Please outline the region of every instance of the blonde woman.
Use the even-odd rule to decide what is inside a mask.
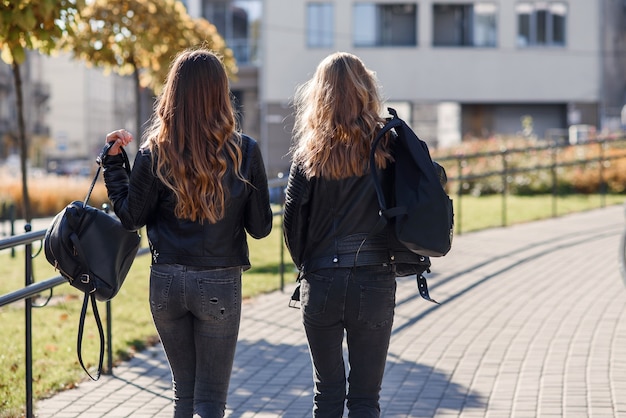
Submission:
[[[397,261],[423,263],[423,257],[394,251],[386,231],[369,237],[379,218],[377,196],[370,176],[369,157],[372,142],[384,123],[378,84],[374,74],[355,55],[339,52],[326,57],[318,66],[312,78],[296,90],[293,159],[287,188],[284,217],[285,239],[293,260],[300,271],[300,293],[303,322],[312,362],[314,383],[313,417],[342,417],[345,404],[351,417],[380,417],[379,397],[394,315]],[[393,161],[391,145],[392,138],[387,138],[376,154],[376,164],[388,181]],[[349,353],[349,370],[347,391],[342,346],[345,333]]]
[[[118,217],[127,229],[134,230],[146,225],[152,258],[150,281],[150,302],[152,315],[172,372],[174,395],[174,417],[223,417],[225,409],[241,315],[241,275],[249,266],[246,232],[254,238],[262,238],[270,233],[272,221],[267,180],[259,147],[253,139],[237,132],[226,72],[219,58],[208,50],[189,50],[180,54],[171,66],[164,89],[157,102],[151,125],[145,136],[145,141],[136,157],[130,179],[123,168],[119,147],[127,145],[133,136],[123,129],[107,134],[106,141],[115,143],[104,162],[104,176],[109,198]]]

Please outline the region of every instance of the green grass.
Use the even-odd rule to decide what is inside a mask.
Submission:
[[[60,390],[71,388],[86,377],[78,362],[76,354],[76,333],[82,298],[81,293],[68,285],[64,284],[53,289],[53,296],[47,306],[33,311],[32,319],[34,392],[35,399],[45,397]],[[112,303],[113,351],[117,362],[124,360],[156,341],[156,334],[149,311],[148,292],[149,256],[143,256],[136,259],[123,287]],[[25,403],[24,337],[25,333],[23,303],[15,303],[0,309],[0,340],[2,344],[0,351],[0,418],[22,416]],[[295,282],[295,271],[282,240],[279,217],[275,217],[275,223],[271,235],[261,240],[249,240],[252,269],[243,274],[243,293],[245,298],[278,289],[280,285],[280,251],[285,251],[284,278],[286,285]],[[455,198],[456,228],[461,227],[463,233],[502,225],[502,200],[500,196],[476,197],[464,196],[460,199]],[[521,197],[508,196],[506,224],[525,222],[552,216],[553,204],[550,196]],[[9,250],[0,253],[0,296],[24,287],[24,261],[21,249],[13,259]],[[556,207],[558,215],[601,207],[602,198],[596,195],[576,196],[559,197]],[[93,317],[88,315],[83,350],[83,360],[92,367],[98,359],[98,337]],[[37,282],[57,275],[40,252],[34,259],[34,277]],[[626,198],[622,195],[607,195],[605,205],[622,204]],[[101,315],[105,316],[105,305],[99,303]],[[47,292],[35,302],[42,303],[47,296]],[[286,308],[289,295],[284,295]],[[35,243],[33,251],[37,251],[39,244]]]
[[[571,213],[583,211],[610,205],[621,204],[626,200],[626,196],[613,194],[604,196],[594,195],[574,195],[560,196],[555,200],[549,195],[527,196],[507,196],[504,204],[502,195],[496,195],[480,197],[463,196],[460,198],[453,196],[455,211],[455,225],[456,233],[464,233],[494,227],[504,226],[552,217],[554,215],[559,216]],[[502,211],[505,204],[507,211]]]

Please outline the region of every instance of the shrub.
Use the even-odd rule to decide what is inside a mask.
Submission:
[[[508,193],[516,195],[530,195],[552,193],[554,187],[559,194],[581,193],[588,194],[601,192],[616,193],[626,193],[626,145],[625,141],[593,142],[581,145],[552,148],[545,142],[520,138],[492,138],[487,140],[474,140],[462,143],[457,147],[431,151],[433,158],[445,167],[449,178],[448,192],[479,196],[502,193],[505,186],[502,172],[506,168],[509,172],[506,178],[506,188]],[[553,172],[552,165],[555,160],[558,166]],[[463,180],[460,188],[458,178],[462,175]],[[604,164],[600,166],[600,159],[605,160]]]

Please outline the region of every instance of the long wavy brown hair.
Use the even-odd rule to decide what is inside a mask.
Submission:
[[[194,221],[215,223],[224,217],[228,192],[222,181],[229,169],[234,170],[234,174],[243,181],[240,171],[242,158],[241,145],[241,136],[236,130],[236,122],[227,75],[221,59],[208,49],[185,50],[177,56],[170,67],[164,88],[157,101],[151,123],[146,132],[144,145],[152,151],[155,172],[160,180],[174,193],[177,200],[175,211],[177,217]]]
[[[294,100],[295,110],[295,122],[293,130],[294,143],[291,150],[294,162],[302,167],[307,177],[317,176],[332,179],[339,179],[366,174],[369,168],[369,156],[371,144],[385,120],[380,115],[382,106],[377,79],[358,57],[349,53],[337,52],[330,55],[320,62],[312,78],[297,88]],[[384,168],[388,161],[392,160],[389,150],[388,138],[385,138],[381,147],[376,150],[375,159],[377,167]]]

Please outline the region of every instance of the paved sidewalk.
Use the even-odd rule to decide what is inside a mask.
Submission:
[[[618,245],[625,222],[623,206],[614,207],[501,229],[494,229],[457,236],[450,255],[434,260],[429,282],[431,296],[442,303],[440,307],[419,298],[414,278],[399,278],[395,323],[381,397],[382,417],[626,417],[626,290],[618,268]],[[298,310],[287,308],[291,288],[252,299],[245,304],[228,405],[227,417],[310,417],[312,390],[310,364]],[[86,381],[76,388],[35,404],[38,417],[170,417],[172,413],[169,371],[160,344],[136,355],[132,360],[114,369],[113,376],[103,376],[98,382]]]

